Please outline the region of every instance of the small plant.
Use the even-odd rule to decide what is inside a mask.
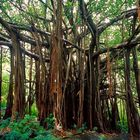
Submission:
[[[57,138],[52,134],[49,134],[45,136],[39,135],[32,140],[60,140]]]
[[[11,122],[9,126],[11,129],[12,130],[16,131],[22,134],[25,134],[25,136],[32,137],[34,137],[40,134],[45,134],[46,132],[44,128],[39,125],[39,122],[37,122],[35,117],[34,116],[26,115],[25,115],[24,119],[16,122]]]
[[[127,121],[121,122],[122,121],[118,121],[117,125],[117,129],[123,133],[127,133],[128,131],[128,126]]]
[[[10,118],[5,119],[7,120],[2,120],[0,123],[0,129],[6,128],[9,124],[10,122]]]
[[[0,129],[2,133],[3,131],[1,130],[6,130],[2,137],[0,137],[1,140],[30,140],[28,139],[37,140],[55,140],[57,139],[53,134],[51,131],[47,131],[41,126],[40,125],[38,121],[37,122],[36,117],[28,115],[25,115],[24,119],[16,121],[10,122],[10,118],[6,119],[8,120],[3,120],[0,124]],[[52,115],[51,114],[49,121],[52,127],[54,121],[51,120],[54,120]],[[6,128],[8,128],[8,132],[7,130]]]
[[[94,126],[96,127],[93,127],[93,131],[96,131],[94,132],[98,131],[98,127]]]
[[[75,129],[77,128],[77,125],[75,124],[73,124],[72,128]]]
[[[2,140],[19,140],[20,139],[25,140],[24,136],[23,138],[22,136],[19,132],[15,131],[11,131],[11,132],[5,134],[2,138]]]
[[[53,129],[55,124],[55,118],[53,114],[51,113],[46,119],[45,121],[47,122],[48,129]]]
[[[84,132],[87,128],[87,126],[86,122],[84,123],[83,123],[81,128],[78,129],[79,134],[80,133]]]
[[[106,136],[102,134],[99,136],[99,140],[107,140]]]

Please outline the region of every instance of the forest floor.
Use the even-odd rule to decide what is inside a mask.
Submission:
[[[114,134],[116,133],[110,134],[111,133],[106,134],[94,132],[84,132],[84,133],[72,135],[71,137],[65,137],[61,139],[72,140],[140,140],[140,138],[132,137],[129,136],[129,134]]]
[[[49,118],[49,120],[50,125],[53,128],[47,129],[47,130],[43,128],[35,118],[34,116],[25,115],[24,119],[17,121],[13,122],[9,121],[12,120],[9,118],[5,120],[1,120],[0,123],[0,140],[140,140],[140,138],[138,138],[130,137],[129,134],[125,133],[98,133],[97,130],[91,131],[86,130],[86,127],[84,127],[77,129],[77,128],[66,130],[61,129],[63,128],[55,129],[53,127],[54,124],[50,121],[53,118]]]
[[[51,130],[47,131],[48,135],[47,133],[46,137],[41,137],[43,136],[34,138],[28,137],[29,138],[23,137],[23,138],[19,136],[17,135],[18,133],[10,133],[11,129],[8,133],[8,131],[9,130],[5,129],[6,130],[4,134],[1,134],[0,132],[0,140],[17,140],[17,137],[20,140],[22,138],[22,140],[31,140],[29,139],[34,140],[140,140],[140,138],[132,137],[129,136],[129,134],[122,133],[118,134],[114,133],[100,133],[93,131],[86,131],[78,133],[74,133],[73,130],[69,131],[65,131]],[[25,135],[24,133],[22,134],[19,133],[21,135]],[[7,135],[6,137],[4,136]]]

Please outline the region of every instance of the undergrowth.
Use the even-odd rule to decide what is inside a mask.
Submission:
[[[128,126],[127,121],[123,121],[122,123],[122,121],[118,121],[117,125],[117,129],[122,133],[128,133]]]
[[[31,140],[29,139],[34,140],[56,140],[59,138],[57,138],[53,135],[51,130],[46,131],[42,126],[41,127],[39,123],[36,119],[36,117],[27,115],[25,115],[24,119],[18,121],[14,121],[12,122],[11,123],[10,118],[9,118],[0,122],[0,140]]]

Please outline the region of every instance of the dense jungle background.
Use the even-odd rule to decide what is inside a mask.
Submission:
[[[5,140],[26,140],[30,139],[43,140],[51,140],[60,139],[64,137],[70,137],[76,134],[87,132],[101,133],[102,139],[111,134],[127,133],[131,136],[140,137],[140,23],[140,0],[49,0],[0,0],[0,139]]]

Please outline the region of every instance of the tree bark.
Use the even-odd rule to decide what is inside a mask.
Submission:
[[[130,49],[127,49],[125,55],[125,84],[126,94],[127,100],[126,98],[127,109],[126,107],[127,114],[128,124],[129,132],[131,136],[140,136],[140,120],[138,112],[136,107],[135,106],[133,99],[131,88],[130,77]]]
[[[2,97],[2,47],[0,45],[0,118],[1,120],[1,116],[2,110],[1,105],[2,99],[1,101]]]
[[[25,77],[24,72],[24,64],[23,59],[22,52],[20,48],[20,44],[18,36],[18,33],[14,30],[12,30],[10,34],[11,34],[12,38],[11,38],[13,46],[13,50],[15,59],[14,64],[15,64],[14,67],[15,67],[14,74],[14,99],[12,111],[12,120],[14,120],[18,118],[23,118],[25,113],[25,100],[24,85],[24,81]]]

